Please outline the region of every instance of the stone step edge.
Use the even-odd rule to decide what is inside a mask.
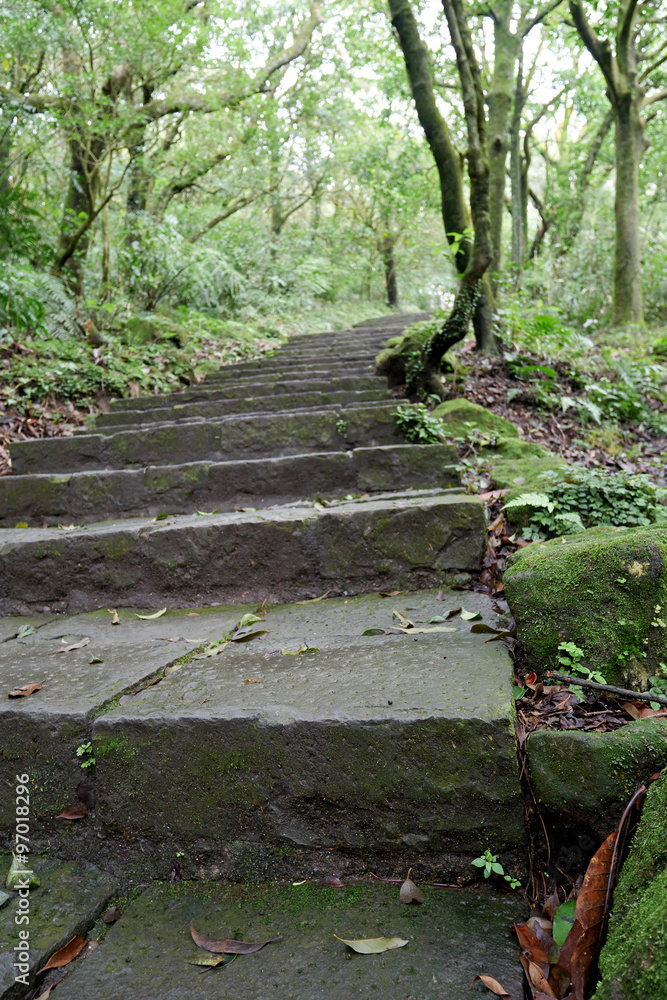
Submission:
[[[154,608],[183,606],[185,600],[195,603],[287,602],[328,590],[356,593],[374,589],[420,589],[437,585],[448,572],[478,572],[488,540],[484,504],[470,495],[430,490],[380,495],[365,500],[337,501],[324,507],[315,503],[278,506],[254,512],[224,513],[208,516],[176,515],[156,523],[153,518],[135,518],[64,530],[29,528],[0,533],[0,614],[25,613],[11,608],[50,605],[49,611],[75,608],[85,610],[133,603]]]
[[[194,514],[201,510],[230,510],[251,506],[263,508],[319,496],[332,500],[353,492],[376,494],[392,490],[435,488],[460,491],[457,450],[452,446],[400,444],[352,449],[348,451],[305,453],[301,455],[213,462],[197,462],[146,467],[139,470],[87,470],[66,474],[40,473],[0,478],[0,529],[13,529],[18,522],[40,527],[68,522],[89,523],[104,519],[173,514]]]

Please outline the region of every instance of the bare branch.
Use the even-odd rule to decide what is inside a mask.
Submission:
[[[213,218],[201,229],[196,234],[189,238],[189,243],[194,243],[221,222],[228,218],[256,199],[259,194],[254,192],[249,195],[240,193],[230,200],[224,210]]]

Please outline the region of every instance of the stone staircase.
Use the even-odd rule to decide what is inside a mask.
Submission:
[[[12,447],[13,474],[0,481],[0,677],[6,691],[33,680],[44,684],[32,697],[0,702],[0,828],[9,837],[14,821],[13,773],[31,773],[33,844],[60,857],[101,863],[117,878],[168,878],[175,868],[187,878],[236,880],[263,873],[279,876],[333,862],[350,871],[418,862],[441,879],[470,875],[469,861],[488,846],[515,862],[523,856],[523,807],[512,728],[512,667],[502,643],[486,643],[457,612],[461,605],[495,625],[500,609],[485,595],[439,588],[477,570],[487,541],[483,506],[459,487],[455,448],[404,442],[395,426],[395,402],[373,372],[373,358],[390,336],[416,317],[395,316],[348,331],[293,337],[271,357],[230,366],[183,393],[119,400],[90,430],[65,438],[21,442]],[[75,799],[82,766],[93,758],[97,806],[83,821],[69,824],[56,814]],[[261,618],[247,642],[225,641],[244,614]],[[138,618],[165,608],[160,618]]]

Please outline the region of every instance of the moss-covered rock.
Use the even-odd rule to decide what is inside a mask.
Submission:
[[[646,688],[648,676],[658,672],[661,662],[667,663],[667,528],[662,525],[632,529],[592,528],[581,534],[525,547],[513,556],[504,577],[508,601],[517,623],[519,637],[535,667],[548,667],[555,663],[559,643],[571,641],[583,649],[585,664],[602,671],[608,680]]]
[[[495,438],[510,439],[519,439],[519,432],[516,426],[504,418],[479,405],[462,398],[458,398],[442,402],[432,411],[432,415],[443,422],[446,435],[453,438],[464,438],[473,429]]]
[[[556,454],[546,455],[533,454],[518,458],[505,458],[492,466],[492,477],[494,485],[498,488],[510,490],[507,500],[520,496],[524,492],[538,488],[543,481],[540,477],[546,472],[566,470],[569,465]]]
[[[614,895],[608,938],[600,957],[600,981],[593,1000],[643,1000],[665,996],[667,980],[667,771],[662,776],[649,791],[640,823]]]
[[[170,341],[180,348],[185,347],[188,341],[188,334],[185,328],[159,315],[152,315],[148,316],[132,316],[125,324],[121,332],[121,337],[125,342],[135,344],[147,344],[164,341]]]
[[[481,452],[484,458],[490,461],[494,468],[502,462],[515,462],[528,458],[538,458],[555,457],[546,447],[535,442],[528,442],[516,437],[504,437],[500,436],[494,438],[486,445],[481,445]]]
[[[667,720],[658,717],[636,721],[606,733],[538,729],[528,736],[526,748],[528,765],[534,790],[546,819],[559,827],[579,835],[586,833],[598,840],[604,839],[617,823],[628,800],[639,783],[646,782],[657,769],[667,766]]]
[[[386,377],[390,388],[405,384],[408,370],[411,361],[419,356],[424,346],[435,331],[433,321],[427,321],[413,325],[402,337],[393,337],[388,340],[386,346],[376,357],[376,374]],[[452,369],[456,366],[453,357],[449,354],[444,354],[441,360],[441,369]]]

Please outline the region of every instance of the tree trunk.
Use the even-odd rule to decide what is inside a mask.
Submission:
[[[523,61],[520,53],[518,64],[513,113],[510,134],[510,163],[512,230],[512,263],[515,274],[515,287],[520,283],[524,262],[526,241],[524,180],[520,134],[522,113],[525,102],[525,93],[523,83]]]
[[[417,114],[435,162],[439,177],[441,197],[441,210],[446,237],[450,245],[469,229],[470,222],[465,203],[460,159],[451,139],[447,124],[440,113],[435,100],[429,62],[428,51],[420,36],[416,20],[409,0],[389,0],[391,19],[402,50]],[[490,283],[487,279],[483,285],[473,316],[473,322],[477,348],[488,353],[497,353],[496,339],[495,302]],[[464,237],[461,241],[454,262],[459,275],[465,273],[472,250],[470,238]]]
[[[70,155],[70,166],[69,181],[64,203],[58,245],[58,258],[68,253],[73,237],[84,218],[89,217],[94,210],[94,203],[97,192],[97,167],[102,149],[99,139],[94,150],[88,149],[75,138],[69,141]],[[67,286],[77,297],[83,294],[83,272],[90,242],[90,228],[79,239],[74,250],[63,263],[62,267],[55,266],[56,272],[60,272]]]
[[[490,229],[492,256],[489,268],[494,294],[497,289],[499,272],[501,267],[502,232],[505,202],[506,169],[508,152],[510,147],[509,124],[513,95],[514,68],[519,40],[509,29],[513,3],[509,0],[494,4],[494,64],[491,84],[488,94],[488,145],[490,196]]]
[[[616,164],[615,218],[614,325],[643,324],[643,314],[641,288],[639,214],[639,167],[646,145],[643,125],[637,104],[630,94],[623,94],[615,108],[615,140]]]
[[[379,249],[383,264],[385,275],[385,294],[386,304],[392,307],[398,307],[399,300],[394,253],[395,243],[394,237],[389,233],[384,233],[379,242]]]

